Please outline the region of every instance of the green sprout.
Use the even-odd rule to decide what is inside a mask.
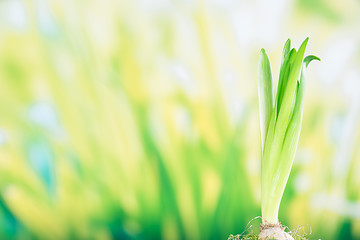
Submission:
[[[262,145],[261,166],[261,204],[263,224],[263,229],[269,229],[265,226],[280,226],[278,218],[278,213],[281,200],[292,166],[300,134],[303,111],[304,99],[305,71],[308,65],[312,60],[321,60],[317,57],[312,55],[303,58],[308,40],[307,37],[300,47],[298,51],[291,49],[291,42],[289,38],[284,46],[281,63],[280,73],[276,95],[274,94],[271,69],[269,59],[264,49],[261,50],[258,68],[258,88],[260,119],[261,141]]]

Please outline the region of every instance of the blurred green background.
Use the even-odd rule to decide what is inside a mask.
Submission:
[[[310,239],[360,239],[360,2],[356,0],[239,1],[235,0],[135,0],[131,1],[91,0],[0,0],[0,239],[226,239],[229,234],[241,233],[249,221],[260,214],[260,141],[256,77],[257,63],[261,47],[266,49],[272,64],[274,79],[278,77],[282,47],[288,37],[296,47],[309,35],[308,53],[321,57],[322,61],[309,67],[302,133],[292,172],[280,207],[280,221],[291,229],[303,226],[307,232],[312,228]]]

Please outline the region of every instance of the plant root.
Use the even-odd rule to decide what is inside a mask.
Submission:
[[[312,231],[310,225],[300,225],[295,229],[291,231],[288,227],[281,225],[281,223],[274,224],[270,224],[265,221],[265,224],[260,224],[260,228],[258,224],[253,224],[254,220],[260,219],[263,221],[265,220],[261,216],[257,216],[249,221],[244,230],[241,234],[234,235],[230,234],[227,240],[269,240],[273,239],[278,240],[309,240],[305,237],[309,235],[313,232]],[[285,228],[289,230],[288,232],[285,232]],[[306,227],[309,227],[308,231],[307,232]],[[259,229],[261,234],[259,236]]]
[[[279,240],[294,240],[294,239],[291,235],[284,231],[285,227],[282,226],[281,223],[274,224],[266,223],[260,225],[260,229],[259,240],[268,240],[272,239]]]

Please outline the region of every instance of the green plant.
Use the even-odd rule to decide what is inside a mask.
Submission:
[[[261,50],[258,68],[258,87],[260,118],[261,138],[262,147],[261,164],[261,203],[263,223],[261,232],[259,236],[264,239],[276,235],[274,228],[282,234],[284,231],[279,223],[278,216],[279,206],[290,172],[293,162],[300,134],[303,111],[304,97],[305,73],[308,64],[313,60],[321,60],[317,57],[312,55],[303,58],[308,40],[307,37],[298,50],[292,49],[290,39],[286,42],[283,51],[279,79],[276,96],[274,94],[270,61],[264,49]]]

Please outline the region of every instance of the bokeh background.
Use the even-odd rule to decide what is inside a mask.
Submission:
[[[280,220],[292,230],[302,225],[308,233],[312,227],[311,239],[360,239],[360,0],[280,0],[276,1],[256,0],[135,0],[131,1],[97,0],[0,0],[0,239],[225,239],[231,234],[241,233],[249,221],[260,214],[260,143],[256,75],[260,49],[265,48],[271,60],[274,80],[278,77],[282,48],[287,38],[291,38],[293,46],[298,47],[306,37],[310,37],[307,53],[319,56],[323,61],[310,64],[308,71],[303,127],[293,169],[280,207]]]

